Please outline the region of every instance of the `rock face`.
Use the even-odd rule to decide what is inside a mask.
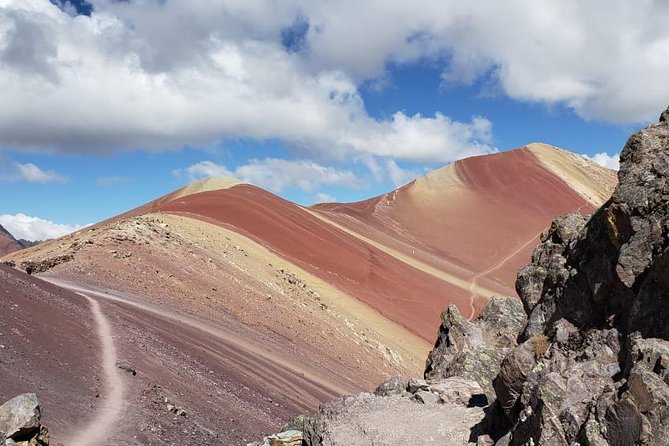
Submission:
[[[503,361],[494,385],[499,406],[511,428],[499,444],[584,445],[669,445],[669,120],[659,122],[631,136],[622,152],[618,186],[610,200],[587,221],[578,215],[558,218],[543,236],[533,255],[532,263],[520,271],[516,287],[529,318],[519,338],[520,343]]]
[[[434,380],[455,377],[462,377],[475,381],[483,388],[490,399],[494,398],[492,382],[499,371],[500,365],[509,349],[516,346],[516,338],[526,322],[526,316],[522,305],[517,298],[493,297],[488,302],[476,320],[471,323],[462,317],[454,304],[442,313],[442,323],[434,349],[430,353],[426,363],[424,378]]]
[[[49,442],[49,437],[47,428],[41,425],[41,413],[39,400],[35,394],[23,394],[12,399],[0,406],[0,440],[2,445],[48,446]]]

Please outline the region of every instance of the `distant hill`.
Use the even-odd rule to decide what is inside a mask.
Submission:
[[[11,235],[5,228],[0,225],[0,257],[9,254],[18,250],[22,249],[24,246]]]

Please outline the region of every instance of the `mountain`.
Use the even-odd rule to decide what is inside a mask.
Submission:
[[[23,247],[5,228],[0,225],[0,257],[16,251],[22,249]]]
[[[424,271],[428,271],[454,285],[449,291],[450,302],[455,302],[470,319],[475,315],[491,294],[514,295],[513,286],[518,269],[526,263],[543,230],[552,219],[559,215],[570,212],[591,213],[608,199],[616,183],[615,173],[570,152],[544,144],[534,143],[520,149],[461,160],[418,179],[395,191],[363,202],[348,204],[325,204],[314,206],[313,210],[323,219],[332,223],[358,239],[364,240]]]
[[[545,145],[533,144],[521,149],[459,161],[385,195],[360,203],[301,207],[252,185],[226,179],[205,179],[119,216],[72,234],[4,257],[3,261],[86,298],[94,318],[79,322],[97,326],[97,340],[91,339],[90,348],[101,356],[100,377],[110,385],[93,412],[105,412],[108,426],[97,429],[118,440],[135,435],[152,444],[221,442],[241,445],[277,428],[289,416],[314,410],[320,403],[335,396],[369,389],[387,375],[412,375],[422,371],[444,308],[453,303],[472,319],[492,294],[514,295],[512,271],[528,261],[531,248],[550,221],[563,212],[591,212],[608,197],[615,183],[615,174],[573,154]],[[117,362],[137,374],[118,377]],[[58,409],[51,400],[44,401],[45,414]],[[57,421],[55,431],[74,428]],[[47,312],[34,319],[48,325]],[[146,426],[161,425],[161,429],[141,430]],[[112,431],[112,426],[125,426],[123,431]],[[88,432],[82,420],[79,432]],[[168,415],[185,411],[186,417]]]
[[[422,379],[391,378],[383,382],[372,395],[365,393],[326,402],[296,435],[304,436],[306,446],[330,446],[348,444],[374,444],[581,445],[669,445],[669,225],[669,108],[657,122],[632,135],[621,152],[619,182],[610,199],[590,217],[573,214],[557,217],[542,237],[528,265],[519,271],[516,284],[520,299],[493,297],[474,321],[466,320],[454,304],[442,314],[442,323]]]
[[[43,241],[32,241],[24,239],[22,239],[17,240],[17,241],[22,248],[28,248],[36,245],[42,242]]]

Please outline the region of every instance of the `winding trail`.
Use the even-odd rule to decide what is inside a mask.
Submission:
[[[479,288],[477,284],[478,279],[491,273],[502,267],[507,262],[524,250],[529,245],[536,241],[539,235],[536,235],[529,240],[500,261],[496,264],[485,270],[480,272],[473,277],[469,288],[470,296],[469,295],[471,313],[467,320],[471,320],[474,318],[476,310],[474,304],[477,296],[481,294],[475,291]],[[584,199],[584,203],[571,213],[583,215],[583,209],[592,205],[590,201]]]
[[[348,393],[346,389],[328,381],[324,376],[297,363],[281,362],[281,370],[277,370],[277,358],[272,352],[248,340],[210,325],[204,321],[196,320],[183,314],[177,314],[169,310],[134,301],[113,290],[98,291],[80,286],[73,283],[52,278],[44,278],[51,283],[92,299],[86,295],[94,296],[112,302],[116,302],[135,308],[207,334],[218,339],[221,346],[227,346],[233,349],[229,351],[230,356],[226,359],[233,360],[234,356],[242,352],[246,361],[253,361],[263,381],[275,381],[278,388],[289,390],[306,402],[314,398],[309,392],[315,388],[325,389],[335,395],[343,395]],[[282,372],[301,378],[302,382],[298,384],[292,380]],[[247,373],[252,373],[247,364],[239,363],[240,367]],[[111,362],[112,368],[115,373],[115,362]],[[74,446],[88,446],[88,444],[77,444]]]
[[[89,446],[105,444],[110,431],[119,420],[123,407],[125,387],[116,366],[117,359],[111,326],[101,309],[98,301],[85,294],[78,292],[77,293],[88,300],[96,324],[101,345],[102,361],[101,365],[105,383],[106,397],[95,418],[80,430],[73,433],[71,439],[64,443],[72,446]]]
[[[518,248],[502,259],[496,264],[476,274],[472,279],[469,290],[470,292],[469,301],[471,312],[468,318],[470,321],[474,318],[476,311],[474,304],[476,298],[481,295],[475,291],[478,287],[476,282],[481,278],[497,270],[525,249],[529,245],[536,242],[537,238],[537,234]]]

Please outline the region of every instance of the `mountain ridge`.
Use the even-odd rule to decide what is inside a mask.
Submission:
[[[5,256],[2,260],[96,300],[110,322],[119,355],[137,368],[144,391],[125,393],[134,413],[121,415],[122,421],[134,427],[135,419],[154,419],[154,404],[140,395],[155,395],[156,385],[170,402],[177,400],[193,419],[213,432],[223,428],[235,433],[233,444],[256,439],[260,428],[269,430],[294,413],[311,411],[335,394],[354,393],[370,388],[387,375],[413,375],[422,371],[444,308],[452,304],[472,319],[493,294],[515,294],[505,275],[530,252],[525,251],[558,211],[590,210],[592,206],[525,149],[466,160],[444,167],[458,176],[431,175],[435,180],[457,178],[456,186],[427,194],[413,183],[364,204],[339,204],[341,213],[322,205],[306,207],[292,203],[253,185],[222,179],[204,180],[78,232]],[[206,383],[207,395],[179,396],[174,386],[185,367],[189,378]],[[201,411],[212,411],[219,406],[235,412],[245,423],[219,420],[217,425]],[[458,251],[466,238],[478,237],[494,246],[479,245],[482,262],[473,262],[477,254]],[[432,236],[451,232],[455,245],[448,251],[445,239],[432,250],[426,248]],[[154,444],[169,444],[173,439],[166,432],[150,437]],[[553,194],[545,197],[534,187],[546,180]],[[245,343],[221,344],[216,335],[228,339],[245,339]],[[184,350],[177,355],[164,349],[175,342]],[[259,365],[248,363],[256,351],[263,351]],[[546,212],[535,211],[545,202],[558,203]],[[171,358],[167,364],[146,345]],[[520,193],[513,189],[529,181],[531,186]],[[226,388],[225,396],[215,397],[219,385]],[[252,349],[243,361],[242,345]],[[464,205],[463,198],[472,200],[473,210]],[[205,432],[196,441],[212,441]],[[199,366],[191,371],[190,361]]]

